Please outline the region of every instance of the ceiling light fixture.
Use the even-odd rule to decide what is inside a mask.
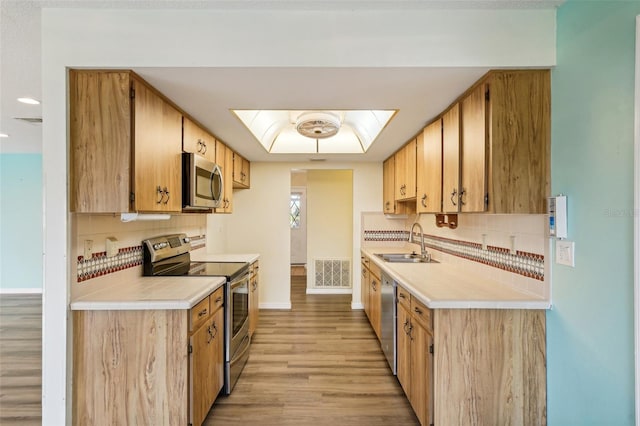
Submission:
[[[18,101],[25,104],[34,105],[38,105],[41,103],[37,100],[32,98],[26,97],[20,97],[22,98],[17,98]]]
[[[296,121],[296,128],[297,132],[306,137],[314,139],[323,139],[331,137],[337,134],[341,126],[340,118],[335,114],[328,112],[305,112],[300,115]]]

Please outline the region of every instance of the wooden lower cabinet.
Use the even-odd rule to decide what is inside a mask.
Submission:
[[[414,306],[412,310],[410,296],[402,300],[399,296],[397,307],[397,377],[417,417],[422,425],[429,425],[433,423],[433,358],[432,354],[433,340],[431,326],[423,326],[423,321],[417,320]],[[398,294],[408,295],[405,289],[398,288]]]
[[[361,297],[364,310],[375,333],[378,339],[381,340],[381,314],[382,306],[381,289],[382,285],[381,280],[381,269],[366,256],[361,256],[362,277],[361,282]]]
[[[259,262],[255,261],[250,266],[249,312],[249,335],[252,336],[257,328],[259,320]]]
[[[546,425],[546,362],[545,311],[520,309],[430,309],[426,315],[422,308],[404,288],[398,286],[397,323],[397,377],[422,425]],[[422,313],[416,312],[417,307]]]
[[[224,290],[220,288],[190,310],[101,310],[73,311],[73,352],[72,421],[74,425],[187,425],[200,426],[223,385],[224,351],[224,311],[216,296]]]
[[[201,425],[224,384],[224,376],[223,371],[224,365],[224,311],[220,307],[210,317],[190,338],[190,360],[189,364],[190,400],[190,424],[195,425]]]

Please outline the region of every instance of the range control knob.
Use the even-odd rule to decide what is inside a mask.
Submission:
[[[186,237],[183,239],[184,243],[188,243],[190,242],[190,238],[188,237]]]

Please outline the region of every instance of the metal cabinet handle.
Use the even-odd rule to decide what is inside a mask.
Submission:
[[[156,189],[156,194],[159,195],[159,200],[157,197],[156,202],[156,204],[161,204],[162,201],[164,197],[164,193],[161,187],[161,186],[158,185]]]
[[[426,203],[427,197],[427,196],[428,195],[424,194],[421,199],[421,203],[423,207],[427,207],[427,201]]]
[[[169,203],[168,202],[170,198],[170,194],[167,187],[164,187],[164,193],[166,196],[166,200],[164,202],[165,205]]]
[[[424,312],[417,307],[415,307],[414,310],[414,312],[419,313],[417,314],[422,315],[423,313]]]
[[[222,297],[221,296],[215,299],[215,303],[218,303],[222,301]]]
[[[198,318],[199,318],[207,314],[208,308],[205,308],[198,313]]]
[[[203,148],[202,154],[205,154],[207,150],[207,146],[205,142],[203,140],[202,144],[202,148]]]
[[[402,299],[406,299],[406,297],[403,293],[399,293],[398,297]]]
[[[454,200],[454,196],[458,195],[457,194],[457,190],[455,189],[453,189],[453,193],[452,191],[450,199],[452,204],[452,205],[457,206],[456,202]]]
[[[466,193],[465,189],[463,187],[459,195],[459,201],[461,206],[465,205],[465,202],[463,201],[463,197]]]

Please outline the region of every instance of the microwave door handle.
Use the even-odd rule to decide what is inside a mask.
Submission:
[[[211,189],[212,198],[215,200],[221,200],[224,184],[222,172],[219,166],[215,165],[211,175],[210,183]],[[218,194],[215,193],[215,187],[214,183],[218,178],[220,182]]]

